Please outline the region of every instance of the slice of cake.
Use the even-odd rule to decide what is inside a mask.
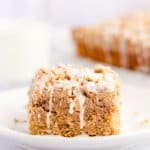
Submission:
[[[29,102],[28,106],[29,122],[29,129],[30,133],[34,135],[45,134],[60,135],[67,137],[72,137],[76,135],[85,134],[90,136],[105,135],[109,135],[118,134],[120,127],[119,104],[120,84],[119,80],[118,75],[109,68],[104,66],[98,65],[93,69],[84,68],[70,65],[59,65],[48,70],[44,69],[38,70],[33,78],[32,83],[29,90]]]
[[[98,25],[92,26],[78,27],[73,29],[72,34],[73,32],[73,38],[76,44],[79,55],[86,57],[90,57],[90,58],[104,62],[121,67],[123,67],[136,70],[140,70],[146,72],[150,72],[150,13],[138,13],[138,14],[130,16],[118,18]]]

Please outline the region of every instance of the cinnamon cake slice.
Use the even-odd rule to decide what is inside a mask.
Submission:
[[[71,137],[82,134],[86,134],[90,136],[107,135],[111,135],[118,134],[120,129],[119,102],[120,88],[120,84],[119,80],[118,75],[109,68],[101,65],[97,65],[92,69],[84,68],[71,65],[59,65],[50,69],[40,69],[36,72],[34,76],[28,93],[29,97],[28,109],[29,123],[29,132],[34,135],[46,135],[44,134],[53,135],[61,135],[67,137]]]
[[[74,40],[77,48],[78,54],[84,57],[88,57],[93,59],[96,60],[121,67],[132,69],[134,70],[138,70],[146,72],[150,72],[150,13],[147,12],[143,13],[139,13],[132,15],[124,17],[116,18],[98,25],[92,26],[75,27],[72,31],[73,38]]]

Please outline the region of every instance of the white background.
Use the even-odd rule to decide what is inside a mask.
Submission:
[[[85,24],[89,23],[98,22],[107,18],[133,12],[143,10],[150,10],[150,1],[148,0],[53,0],[52,3],[51,14],[51,18],[52,22],[54,25],[68,27],[80,24]]]
[[[9,16],[18,17],[27,16],[33,17],[36,13],[39,17],[39,15],[45,19],[49,19],[54,26],[64,27],[68,27],[80,24],[85,24],[95,22],[97,22],[113,16],[116,16],[140,10],[150,10],[150,1],[148,0],[0,0],[0,17],[11,17]]]

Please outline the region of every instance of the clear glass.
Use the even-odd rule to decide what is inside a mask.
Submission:
[[[51,46],[51,31],[49,14],[50,10],[50,0],[6,0],[0,3],[4,8],[0,10],[0,77],[1,87],[8,87],[16,85],[13,83],[18,83],[28,81],[31,77],[37,68],[42,67],[48,66],[49,62],[49,50]]]

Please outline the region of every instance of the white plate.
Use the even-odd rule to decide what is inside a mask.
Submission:
[[[27,120],[27,115],[26,111],[25,106],[28,100],[27,95],[27,88],[22,89],[18,89],[11,91],[0,93],[0,136],[5,136],[8,140],[12,140],[16,144],[23,145],[23,147],[42,150],[46,150],[50,149],[55,150],[55,149],[60,150],[84,149],[88,150],[101,149],[118,149],[127,147],[141,142],[145,140],[150,137],[150,121],[147,119],[150,119],[150,93],[148,89],[146,90],[141,88],[137,88],[127,85],[122,88],[122,92],[123,91],[121,99],[122,101],[122,125],[121,129],[122,131],[120,135],[113,136],[97,137],[92,137],[80,136],[73,138],[66,138],[58,136],[33,136],[28,134],[27,129],[27,124],[20,121]],[[17,119],[21,122],[15,123],[13,119]]]

